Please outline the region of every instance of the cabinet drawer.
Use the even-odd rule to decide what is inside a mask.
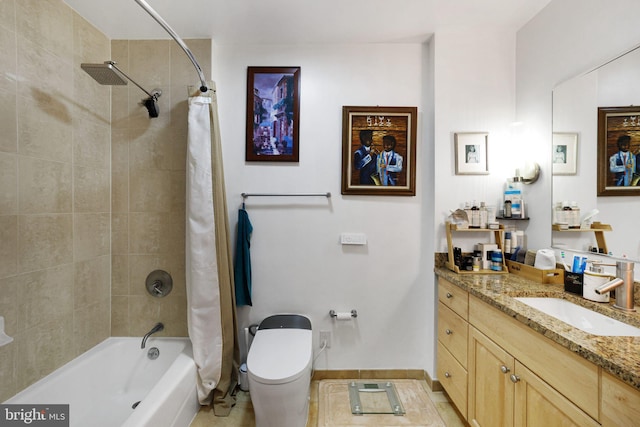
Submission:
[[[467,368],[467,355],[468,323],[454,312],[442,303],[438,303],[438,339],[458,361],[463,367]]]
[[[439,282],[438,300],[451,309],[464,319],[468,320],[468,292],[464,290],[444,279],[440,278],[438,284]]]
[[[458,410],[466,420],[467,418],[467,371],[449,352],[440,342],[438,342],[437,361],[437,377]]]
[[[624,426],[636,425],[640,417],[640,391],[624,383],[606,372],[602,372],[602,417],[601,422],[603,427]]]
[[[597,366],[572,352],[486,303],[475,297],[469,297],[469,323],[474,326],[506,351],[520,361],[538,376],[570,400],[594,419],[599,420],[599,372]]]

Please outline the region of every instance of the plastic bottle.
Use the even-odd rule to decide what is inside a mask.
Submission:
[[[470,228],[481,228],[480,225],[481,225],[480,218],[480,213],[479,209],[475,200],[474,199],[471,209],[471,221]]]
[[[502,256],[502,252],[498,250],[494,250],[491,255],[491,270],[496,271],[502,271],[503,264],[502,260],[503,258]]]
[[[511,217],[520,218],[522,213],[521,209],[522,191],[522,187],[519,176],[507,181],[505,186],[504,197],[505,203],[507,200],[511,201]],[[505,218],[507,216],[505,211]]]
[[[488,211],[485,202],[481,202],[480,207],[480,228],[486,229],[488,226]]]

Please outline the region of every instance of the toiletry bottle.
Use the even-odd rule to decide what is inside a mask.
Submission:
[[[503,261],[502,252],[498,250],[494,250],[491,255],[491,270],[496,271],[502,271]]]
[[[470,226],[472,225],[471,206],[469,202],[465,202],[464,209],[465,212],[467,216],[468,224]]]
[[[506,218],[511,218],[512,216],[512,204],[511,200],[506,200],[504,203],[504,212],[503,217]]]
[[[521,210],[522,188],[519,176],[514,178],[507,181],[505,186],[504,197],[505,202],[509,199],[511,202],[511,217],[517,218],[521,218]]]
[[[481,202],[480,207],[480,228],[484,229],[488,228],[488,211],[485,202]]]
[[[475,200],[474,199],[471,209],[471,221],[470,228],[480,228],[480,213],[479,209]]]
[[[511,243],[512,233],[508,231],[506,232],[505,233],[504,244],[504,248],[505,256],[506,256],[511,253]]]

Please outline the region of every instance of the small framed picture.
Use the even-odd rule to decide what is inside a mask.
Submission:
[[[343,139],[342,194],[355,195],[384,195],[415,196],[416,163],[417,107],[343,106]]]
[[[300,106],[300,67],[248,67],[247,90],[246,153],[245,161],[299,162],[299,128]]]
[[[488,150],[488,132],[460,132],[454,134],[455,168],[455,175],[482,175],[489,174],[487,150]]]
[[[598,107],[598,125],[597,170],[598,196],[640,196],[640,172],[638,165],[640,150],[640,107]]]
[[[577,157],[578,133],[570,133],[556,132],[553,133],[552,152],[552,167],[554,175],[575,175],[577,172]]]

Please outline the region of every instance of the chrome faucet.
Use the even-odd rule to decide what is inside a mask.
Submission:
[[[164,327],[163,323],[157,323],[149,332],[145,334],[142,340],[141,347],[141,349],[144,349],[146,344],[147,339],[154,333],[162,331]]]
[[[619,309],[627,311],[636,311],[634,305],[634,262],[624,261],[616,261],[616,278],[596,288],[595,293],[600,294],[605,293],[620,287],[620,289],[616,291],[616,301],[613,307]]]

